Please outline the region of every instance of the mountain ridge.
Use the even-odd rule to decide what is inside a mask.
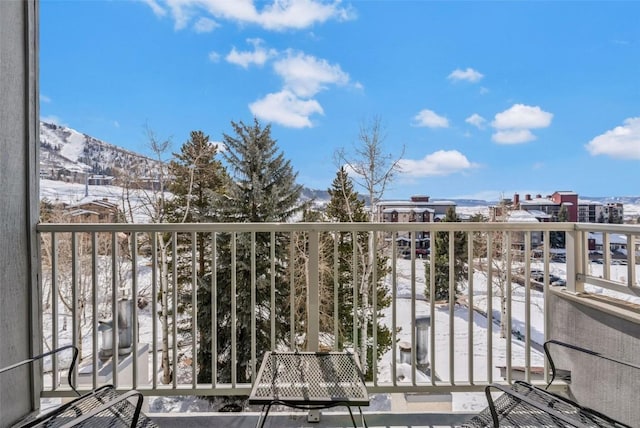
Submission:
[[[118,170],[134,171],[142,177],[153,177],[156,173],[159,162],[146,156],[110,143],[108,143],[76,130],[62,125],[40,121],[40,177],[44,178],[84,183],[87,177],[91,175],[104,175],[113,176]],[[580,199],[605,203],[610,202],[619,202],[625,204],[640,204],[640,196],[580,196]],[[499,201],[489,201],[480,199],[464,198],[432,198],[431,201],[451,201],[457,205],[473,207],[478,206],[497,205]],[[303,187],[303,198],[309,199],[330,200],[327,189],[314,189]],[[409,199],[411,195],[407,195],[405,199]]]

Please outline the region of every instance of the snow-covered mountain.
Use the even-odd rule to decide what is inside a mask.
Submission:
[[[153,172],[158,169],[158,162],[145,156],[105,142],[83,133],[67,127],[46,122],[40,122],[40,176],[50,184],[60,181],[85,185],[87,177],[95,175],[115,176],[119,170],[123,170],[134,173],[140,178],[151,178],[157,175]],[[625,214],[640,215],[640,196],[581,196],[581,199],[602,202],[622,202],[625,206]],[[457,204],[460,208],[464,207],[469,208],[464,213],[472,213],[481,212],[488,206],[498,202],[472,199],[447,199]],[[304,188],[302,197],[306,200],[315,199],[317,203],[321,205],[327,202],[330,198],[326,189],[316,189]],[[54,189],[55,194],[61,194],[60,189]]]
[[[115,176],[118,170],[134,171],[140,177],[153,177],[159,162],[142,155],[102,141],[88,135],[67,127],[45,122],[40,122],[40,174],[42,178],[79,182],[83,182],[88,174]]]

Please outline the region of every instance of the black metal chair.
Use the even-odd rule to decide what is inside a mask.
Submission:
[[[142,411],[143,395],[138,391],[130,391],[124,394],[119,394],[113,385],[105,385],[87,393],[82,394],[75,388],[73,375],[78,361],[79,349],[73,345],[67,345],[30,358],[0,369],[0,375],[23,366],[28,365],[67,350],[72,350],[72,357],[67,375],[67,384],[78,397],[46,413],[29,418],[16,425],[21,428],[38,427],[120,427],[157,428],[156,424],[147,417]]]

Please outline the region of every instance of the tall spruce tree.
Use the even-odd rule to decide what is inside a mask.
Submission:
[[[550,231],[550,242],[551,248],[565,248],[566,244],[566,236],[565,232],[561,231]],[[556,220],[558,222],[569,222],[569,213],[568,209],[566,205],[562,205],[558,213]]]
[[[453,232],[454,242],[453,260],[450,260],[449,249],[449,245],[450,237],[449,232],[437,232],[431,243],[435,273],[435,294],[433,297],[436,301],[441,300],[449,300],[451,289],[455,295],[459,290],[459,283],[464,280],[467,274],[467,240],[464,232]],[[424,293],[431,300],[430,279],[431,264],[428,260],[425,264],[426,287]],[[446,215],[443,221],[448,222],[460,222],[455,209],[451,207],[447,211]],[[449,266],[452,265],[454,273],[454,284],[450,284],[449,277]]]
[[[192,131],[189,139],[181,147],[179,153],[174,153],[168,169],[172,179],[168,185],[168,189],[174,196],[166,202],[167,219],[175,223],[199,223],[216,221],[214,203],[218,195],[224,191],[229,182],[228,176],[221,162],[216,157],[218,153],[216,145],[210,141],[209,136],[200,131]],[[185,296],[177,303],[179,312],[191,309],[191,293],[203,294],[197,290],[208,285],[201,279],[210,274],[212,261],[211,234],[205,233],[196,233],[196,260],[192,260],[192,233],[179,234],[176,241],[169,241],[170,245],[176,244],[177,260],[169,260],[169,272],[173,272],[174,263],[180,295]],[[199,337],[210,335],[211,325],[199,318],[196,327]],[[180,331],[191,332],[193,326],[185,323],[177,327]],[[196,268],[196,284],[192,283],[192,270]]]
[[[217,145],[210,141],[209,136],[200,131],[192,131],[189,139],[181,146],[180,153],[173,153],[174,158],[169,162],[169,173],[173,178],[167,187],[174,196],[167,204],[173,222],[186,223],[198,223],[215,221],[214,202],[219,194],[224,191],[229,182],[228,176],[221,162],[216,157],[218,153]]]
[[[252,346],[254,342],[258,360],[271,348],[272,338],[275,343],[285,343],[289,327],[289,288],[287,267],[289,237],[283,234],[276,234],[271,249],[271,233],[221,233],[217,235],[216,315],[217,331],[202,332],[200,339],[198,381],[210,383],[212,374],[212,339],[215,334],[218,381],[230,381],[235,371],[237,382],[250,382],[252,374],[251,360]],[[231,181],[224,195],[217,200],[218,221],[239,223],[258,222],[287,222],[305,208],[300,201],[302,186],[295,183],[297,175],[279,150],[268,126],[262,127],[256,118],[253,124],[231,122],[235,135],[222,134],[226,150],[221,153],[228,166]],[[199,318],[205,324],[211,324],[210,287],[201,287],[199,291]],[[274,290],[275,307],[271,305],[272,281],[275,285]],[[270,329],[272,313],[276,322],[275,329]],[[255,343],[251,331],[255,316]],[[211,284],[213,278],[204,278],[204,283]],[[234,305],[235,321],[232,317],[232,301]],[[235,353],[235,368],[232,357]],[[255,308],[251,303],[255,298]]]
[[[166,203],[168,216],[171,222],[178,223],[199,223],[216,221],[214,204],[219,194],[223,193],[229,182],[229,178],[221,162],[215,157],[218,153],[217,146],[209,140],[209,136],[200,131],[192,131],[189,139],[181,146],[180,153],[173,153],[174,157],[169,164],[169,174],[173,177],[168,186],[168,190],[173,194],[173,198]],[[197,266],[199,277],[208,271],[211,259],[210,252],[210,234],[200,233],[197,237],[197,262],[192,265]],[[191,263],[191,251],[179,252],[187,271],[186,275],[190,277]],[[180,235],[180,248],[189,248],[191,244],[191,234]]]
[[[354,291],[358,293],[359,283],[353,275],[354,235],[349,232],[342,232],[332,235],[337,241],[337,256],[333,244],[325,247],[328,251],[325,257],[331,267],[337,261],[337,288],[338,312],[339,326],[337,339],[339,349],[346,344],[358,348],[357,338],[358,330],[354,328],[354,320],[357,325],[367,324],[367,337],[373,337],[374,331],[373,321],[371,317],[364,319],[362,311],[356,311],[354,319]],[[327,219],[334,222],[367,222],[369,218],[364,202],[357,194],[345,168],[341,166],[328,192],[331,198],[326,208]],[[382,318],[381,311],[392,303],[384,279],[389,272],[387,258],[377,253],[375,271],[375,285],[373,272],[366,269],[365,265],[368,259],[370,242],[368,233],[356,233],[357,276],[368,275],[367,280],[376,294],[376,311],[378,321]],[[372,369],[374,357],[377,361],[391,346],[391,331],[379,321],[376,326],[377,348],[373,349],[373,341],[367,341],[366,357],[367,365],[365,371],[367,378],[371,379],[373,374]],[[327,288],[333,286],[336,279],[333,271],[328,271],[320,278]],[[334,313],[334,305],[324,308],[324,312]]]

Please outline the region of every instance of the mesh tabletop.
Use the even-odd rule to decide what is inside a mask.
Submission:
[[[350,406],[365,406],[370,405],[368,395],[361,372],[352,354],[337,352],[318,353],[310,352],[266,352],[249,399],[250,404],[268,404],[276,401],[296,405],[308,405],[329,406],[338,404]]]

